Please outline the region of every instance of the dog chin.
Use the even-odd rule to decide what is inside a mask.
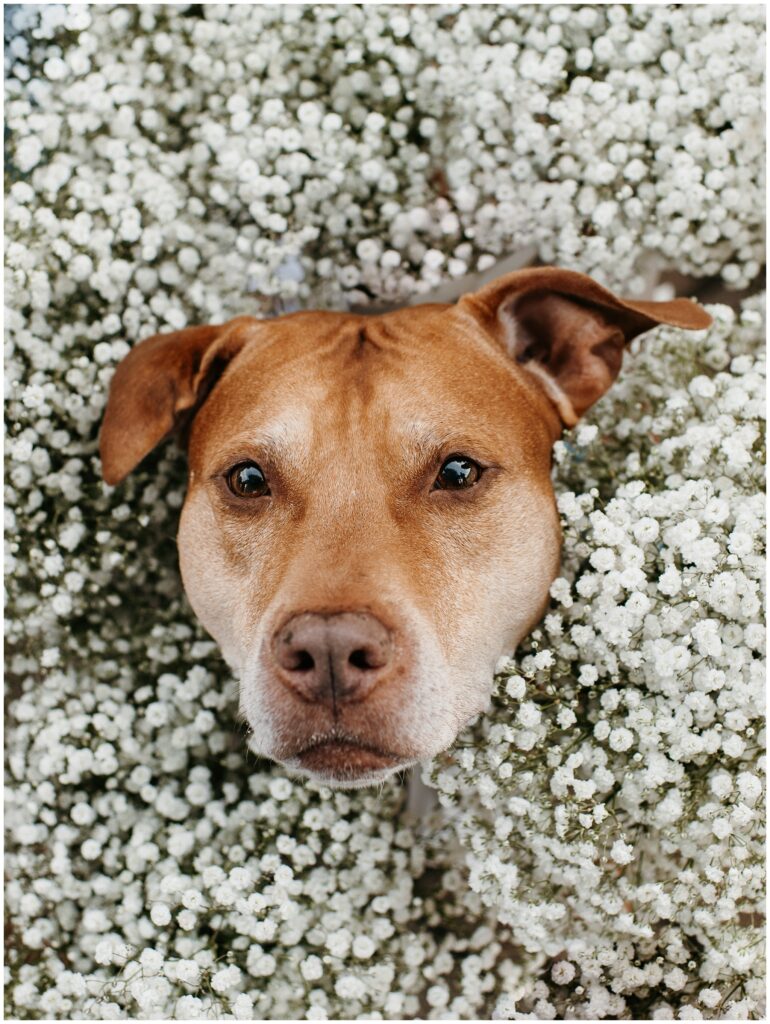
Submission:
[[[343,740],[333,737],[287,756],[267,753],[252,737],[249,742],[250,750],[259,756],[266,756],[280,764],[293,774],[335,789],[353,789],[379,785],[396,772],[404,771],[418,762],[418,758],[393,754],[347,740]]]

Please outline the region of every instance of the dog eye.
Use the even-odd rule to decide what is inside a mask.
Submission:
[[[244,462],[233,467],[224,475],[230,492],[240,497],[259,497],[268,495],[270,491],[263,470],[254,462]]]
[[[434,489],[460,490],[473,486],[481,476],[482,469],[476,462],[469,458],[459,455],[451,455],[443,464],[439,472],[434,485]]]

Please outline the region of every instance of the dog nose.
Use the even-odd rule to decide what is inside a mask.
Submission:
[[[277,631],[273,639],[273,650],[281,678],[306,701],[325,704],[334,709],[341,703],[361,701],[368,695],[387,670],[392,658],[392,643],[390,631],[372,614],[347,612],[331,614],[305,613],[294,616]]]

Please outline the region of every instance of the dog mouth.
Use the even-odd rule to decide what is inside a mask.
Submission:
[[[374,781],[413,762],[414,758],[382,749],[356,737],[334,733],[315,738],[283,761],[289,767],[328,782],[340,784],[366,784],[367,780]]]

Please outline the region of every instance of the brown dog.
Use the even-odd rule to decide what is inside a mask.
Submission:
[[[365,786],[449,746],[460,728],[488,704],[495,665],[541,619],[559,563],[560,529],[550,477],[552,443],[605,392],[619,372],[626,342],[662,322],[691,330],[707,328],[711,318],[692,301],[623,301],[582,274],[549,267],[514,272],[451,305],[424,305],[376,316],[304,311],[265,321],[242,316],[223,325],[195,327],[147,339],[129,354],[115,372],[100,438],[104,479],[118,484],[181,419],[194,414],[189,437],[189,485],[178,536],[182,577],[192,606],[240,678],[241,704],[254,752],[333,785]]]

